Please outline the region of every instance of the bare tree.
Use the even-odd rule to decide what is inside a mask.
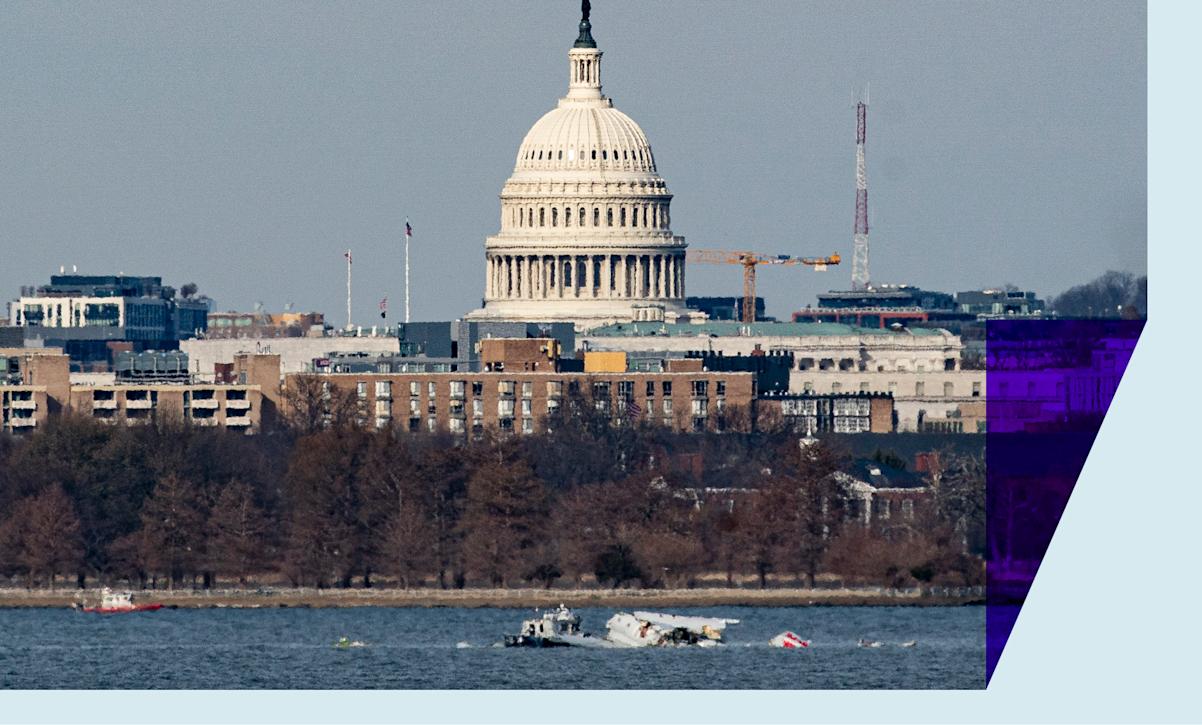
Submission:
[[[251,487],[240,481],[234,481],[223,488],[214,505],[208,522],[210,535],[209,558],[217,572],[235,577],[240,585],[245,586],[249,575],[267,560],[265,546],[268,523],[263,511],[256,503]]]
[[[938,459],[942,464],[932,477],[936,513],[940,521],[951,527],[957,534],[963,551],[978,554],[984,554],[986,518],[986,474],[984,456],[958,455],[946,451]]]
[[[142,527],[141,556],[149,569],[168,576],[170,589],[182,585],[185,575],[196,571],[203,558],[205,513],[197,491],[192,483],[171,472],[160,479],[151,495],[144,503],[141,514]]]
[[[54,485],[39,493],[17,502],[0,533],[3,543],[0,547],[6,558],[10,557],[18,570],[25,572],[29,583],[43,576],[53,590],[57,574],[72,571],[82,564],[83,549],[80,525],[73,502],[60,486]]]
[[[547,511],[547,495],[543,484],[524,461],[507,457],[498,450],[478,466],[468,482],[466,505],[463,522],[465,532],[464,551],[468,567],[496,586],[503,586],[508,577],[526,568],[526,558],[541,540]]]
[[[430,519],[429,515],[417,500],[400,507],[388,521],[384,530],[384,538],[381,548],[380,560],[397,578],[400,585],[406,588],[420,583],[422,576],[431,571],[435,564],[434,548],[437,532]]]
[[[362,463],[367,434],[357,430],[334,429],[301,438],[297,443],[286,478],[286,490],[288,499],[287,534],[284,544],[285,567],[295,581],[310,581],[324,587],[333,578],[340,586],[349,587],[354,574],[365,569],[365,541],[361,518],[361,492],[357,479]]]
[[[819,569],[832,540],[844,520],[849,496],[842,479],[835,475],[846,465],[846,455],[824,442],[811,443],[802,442],[795,471],[777,477],[767,493],[789,512],[784,521],[779,563],[806,575],[809,586],[814,587]]]
[[[330,379],[315,375],[298,375],[289,377],[283,395],[285,405],[284,420],[289,427],[301,434],[307,435],[329,428],[339,429],[353,427],[359,418],[359,406],[354,392],[334,384]]]

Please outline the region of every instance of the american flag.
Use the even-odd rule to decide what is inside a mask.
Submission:
[[[410,224],[406,217],[405,226],[405,237],[410,238],[414,235]]]
[[[386,318],[387,310],[387,296],[379,301],[379,309],[381,318]]]
[[[626,401],[626,414],[628,419],[635,422],[642,415],[642,409],[633,398]]]
[[[353,263],[352,259],[352,255],[350,250],[349,250],[345,252],[344,253],[344,257],[348,262],[349,263]]]

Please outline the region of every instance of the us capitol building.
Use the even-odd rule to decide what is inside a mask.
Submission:
[[[658,172],[652,151],[643,129],[601,93],[601,53],[593,39],[586,6],[578,38],[569,52],[569,89],[558,105],[535,123],[520,145],[514,171],[501,192],[501,230],[485,241],[486,267],[484,306],[465,317],[474,320],[571,321],[580,329],[635,320],[683,319],[690,312],[685,309],[685,240],[670,231],[670,192]]]

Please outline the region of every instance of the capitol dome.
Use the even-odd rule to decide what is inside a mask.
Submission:
[[[684,314],[684,240],[670,229],[670,204],[672,196],[658,171],[649,141],[640,126],[602,94],[600,67],[602,52],[596,48],[587,16],[580,24],[580,35],[569,52],[569,85],[567,94],[532,126],[519,146],[514,170],[501,191],[501,231],[485,240],[486,268],[484,307],[469,314],[469,319],[532,321],[572,321],[581,329],[612,323]]]
[[[615,108],[609,103],[589,106],[566,104],[546,113],[530,130],[520,146],[515,171],[538,170],[585,170],[626,171],[652,174],[656,172],[653,155],[644,132],[630,117]]]

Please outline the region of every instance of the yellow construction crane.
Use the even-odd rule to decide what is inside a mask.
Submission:
[[[748,251],[737,251],[702,249],[688,249],[685,258],[690,262],[709,264],[737,264],[742,266],[744,283],[742,311],[742,322],[755,322],[756,278],[756,268],[761,265],[804,265],[812,267],[817,271],[825,271],[828,265],[838,265],[842,259],[837,253],[826,257],[799,257],[787,255],[766,255]]]

